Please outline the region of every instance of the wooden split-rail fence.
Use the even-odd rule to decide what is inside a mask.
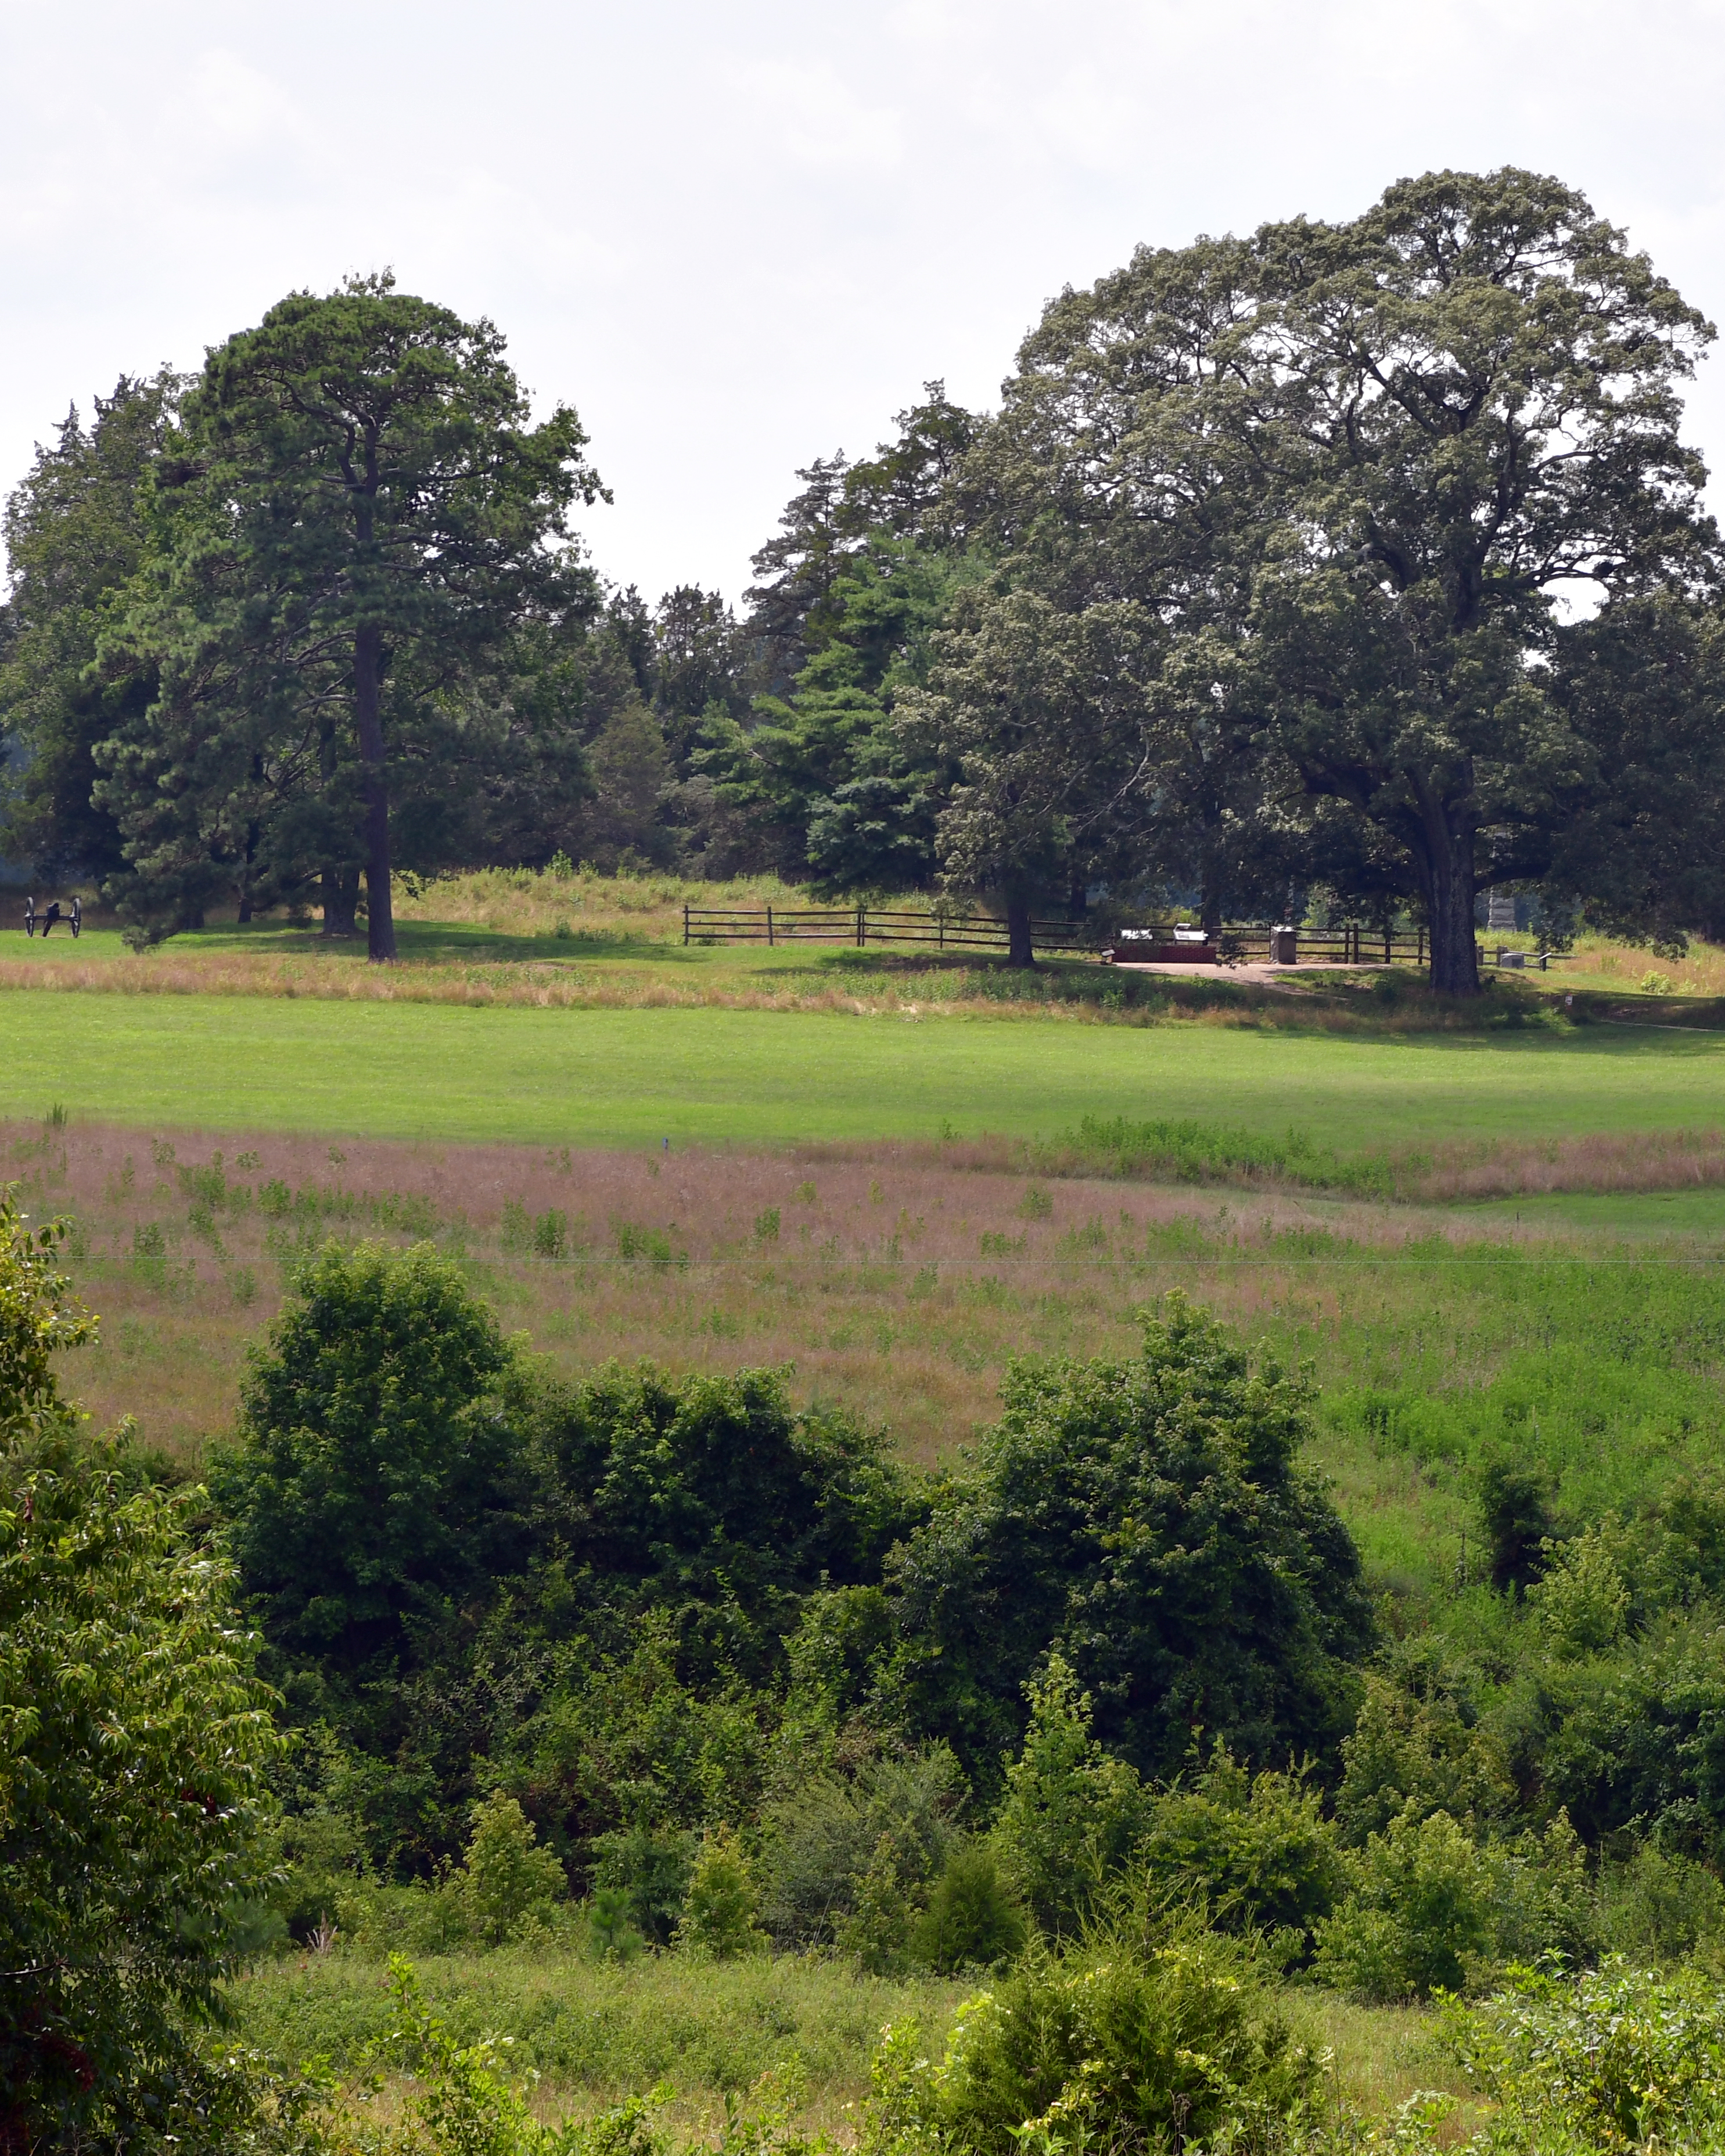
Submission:
[[[759,943],[772,947],[796,943],[912,946],[937,950],[973,950],[1004,953],[1009,949],[1008,924],[1000,917],[982,914],[879,908],[859,906],[824,908],[709,908],[685,906],[683,910],[684,944]],[[1030,923],[1033,947],[1056,955],[1101,957],[1106,951],[1129,963],[1134,945],[1156,949],[1158,957],[1190,952],[1193,961],[1264,962],[1288,951],[1289,931],[1266,925],[1226,926],[1203,947],[1194,942],[1184,924],[1170,923],[1104,927],[1093,921],[1034,921]],[[1430,951],[1423,927],[1412,935],[1375,933],[1357,925],[1322,931],[1301,930],[1291,938],[1295,961],[1352,965],[1425,964]]]
[[[1004,952],[1009,947],[1007,923],[1000,918],[985,915],[886,910],[860,906],[831,909],[741,909],[684,908],[684,943],[761,942],[771,947],[797,942],[843,943],[860,948],[870,945],[906,944],[941,950],[977,949]],[[1085,922],[1033,921],[1031,927],[1033,946],[1049,951],[1092,955],[1101,947],[1094,926]]]

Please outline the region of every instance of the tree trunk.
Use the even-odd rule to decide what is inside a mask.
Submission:
[[[1069,921],[1074,923],[1081,923],[1087,919],[1087,886],[1083,879],[1076,878],[1070,882],[1067,912]]]
[[[1475,831],[1472,814],[1432,802],[1424,817],[1427,840],[1425,867],[1431,942],[1430,985],[1435,992],[1457,997],[1476,997],[1480,992],[1474,916],[1476,891]]]
[[[240,925],[249,924],[253,919],[253,902],[249,886],[241,886],[237,912],[237,922]]]
[[[355,638],[355,703],[357,735],[362,764],[367,856],[365,870],[368,912],[368,957],[372,963],[392,963],[397,957],[392,902],[388,791],[380,712],[382,636],[377,626],[368,624],[359,629]]]
[[[1031,968],[1034,966],[1029,905],[1027,899],[1009,896],[1007,900],[1006,911],[1009,940],[1009,963],[1014,967]]]
[[[321,901],[323,917],[322,937],[326,939],[349,938],[357,933],[357,905],[359,880],[357,870],[346,870],[327,865],[321,873]]]

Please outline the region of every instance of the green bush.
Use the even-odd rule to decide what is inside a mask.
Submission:
[[[875,1755],[863,1761],[850,1776],[830,1772],[813,1778],[768,1804],[764,1814],[762,1919],[776,1939],[786,1945],[836,1944],[871,1970],[896,1967],[907,1953],[913,1922],[957,1838],[955,1816],[964,1794],[963,1779],[950,1751],[937,1745],[916,1753]]]
[[[1219,1744],[1209,1764],[1188,1784],[1177,1785],[1156,1798],[1136,1855],[1149,1898],[1201,1906],[1212,1922],[1225,1929],[1266,1929],[1283,1934],[1291,1953],[1304,1953],[1314,1927],[1331,1914],[1347,1886],[1346,1872],[1334,1825],[1324,1818],[1321,1794],[1303,1774],[1264,1771],[1253,1776]]]
[[[1512,1842],[1481,1845],[1445,1811],[1423,1815],[1411,1806],[1348,1859],[1353,1892],[1349,1900],[1319,1928],[1316,1969],[1323,1979],[1368,2000],[1387,2003],[1477,1988],[1507,1964],[1532,1960],[1553,1951],[1574,1960],[1591,1951],[1597,1917],[1580,1843],[1561,1813],[1541,1837],[1525,1832]]]
[[[556,1853],[539,1846],[535,1830],[514,1798],[500,1792],[472,1806],[473,1828],[463,1866],[449,1883],[476,1936],[495,1944],[516,1935],[567,1897],[567,1880]]]
[[[662,2143],[651,2125],[655,2097],[634,2097],[585,2122],[549,2126],[536,2121],[527,2105],[524,2074],[511,2071],[509,2041],[486,2035],[464,2044],[426,2003],[413,1967],[398,1956],[390,1964],[391,2026],[372,2046],[356,2088],[333,2091],[299,2121],[300,2131],[293,2139],[294,2156],[660,2156]],[[380,2069],[404,2077],[405,2097],[398,2114],[379,2129],[362,2116],[368,2082]]]
[[[1546,1543],[1544,1552],[1549,1568],[1527,1590],[1527,1609],[1545,1652],[1558,1661],[1572,1662],[1610,1652],[1623,1639],[1630,1607],[1630,1594],[1619,1568],[1618,1552],[1622,1538],[1608,1527],[1599,1527],[1564,1544]]]
[[[878,1583],[886,1553],[925,1510],[915,1485],[890,1457],[884,1436],[831,1409],[795,1409],[783,1373],[762,1370],[673,1378],[646,1364],[628,1370],[609,1364],[574,1386],[546,1385],[536,1405],[534,1454],[541,1484],[539,1534],[559,1563],[557,1586],[566,1593],[578,1578],[584,1596],[629,1620],[654,1607],[678,1614],[683,1668],[733,1671],[756,1681],[778,1668],[805,1598],[822,1587]]]
[[[1291,2035],[1252,1964],[1237,1946],[1192,1926],[1153,1946],[1107,1938],[1065,1956],[1034,1947],[1008,1979],[962,2005],[939,2065],[916,2061],[909,2032],[888,2030],[878,2059],[865,2146],[950,2148],[976,2156],[1012,2156],[1019,2148],[1155,2148],[1194,2145],[1227,2119],[1244,2138],[1295,2112],[1315,2087],[1319,2060]]]
[[[1714,1873],[1689,1858],[1643,1844],[1628,1861],[1603,1865],[1599,1877],[1599,1925],[1603,1943],[1640,1968],[1668,1968],[1692,1957],[1717,1972],[1725,1967],[1725,1888]]]
[[[1518,1797],[1503,1742],[1479,1722],[1466,1677],[1441,1660],[1440,1649],[1425,1641],[1389,1649],[1365,1677],[1359,1717],[1341,1748],[1344,1772],[1336,1804],[1336,1820],[1343,1840],[1358,1845],[1411,1807],[1420,1814],[1441,1810],[1477,1830],[1514,1813]]]
[[[1440,1811],[1422,1816],[1410,1808],[1393,1821],[1384,1834],[1373,1835],[1355,1861],[1355,1896],[1320,1929],[1316,1968],[1323,1979],[1369,2001],[1394,2002],[1442,1989],[1458,1992],[1467,1987],[1471,1972],[1487,1959],[1495,1935],[1493,1900],[1496,1883],[1490,1859],[1449,1814]]]
[[[1026,1686],[1031,1715],[1023,1748],[1006,1770],[1006,1794],[992,1829],[992,1840],[1011,1885],[1045,1933],[1055,1938],[1075,1933],[1091,1913],[1106,1881],[1124,1865],[1148,1817],[1149,1797],[1132,1768],[1106,1751],[1091,1735],[1091,1703],[1061,1656],[1051,1656],[1045,1674]]]
[[[722,1827],[706,1836],[696,1857],[674,1943],[680,1949],[720,1962],[762,1948],[768,1942],[755,1923],[757,1891],[747,1858],[733,1832]]]
[[[1502,2156],[1569,2156],[1638,2149],[1711,2152],[1725,2143],[1725,1988],[1697,1969],[1684,1970],[1662,1981],[1615,1958],[1571,1980],[1524,1970],[1501,1996],[1450,2015],[1450,2037],[1465,2066],[1499,2107],[1490,2146]]]
[[[656,1948],[669,1944],[685,1901],[697,1847],[693,1833],[639,1817],[629,1826],[593,1837],[595,1901],[608,1892],[623,1897],[619,1907],[626,1912],[626,1924]]]
[[[369,1244],[347,1250],[331,1243],[295,1274],[290,1297],[243,1381],[240,1443],[218,1454],[210,1476],[246,1589],[261,1611],[270,1644],[348,1676],[399,1649],[410,1620],[434,1614],[444,1599],[482,1589],[523,1557],[519,1433],[494,1401],[511,1360],[491,1312],[470,1292],[457,1266],[424,1245],[402,1254]]]
[[[197,2028],[223,2018],[222,1984],[269,1936],[264,1896],[272,1853],[266,1768],[278,1748],[266,1691],[252,1673],[252,1641],[234,1620],[230,1568],[194,1541],[190,1527],[202,1491],[173,1496],[142,1486],[121,1452],[85,1451],[58,1398],[49,1357],[90,1329],[52,1265],[53,1231],[30,1232],[0,1200],[0,2145],[8,2148],[220,2147],[222,2127],[244,2112],[244,2091],[201,2052]]]
[[[1502,1459],[1489,1461],[1481,1468],[1478,1480],[1478,1522],[1487,1547],[1490,1582],[1499,1593],[1529,1587],[1545,1568],[1553,1528],[1548,1484],[1539,1470],[1525,1463]]]
[[[1016,1956],[1028,1934],[1024,1918],[1003,1876],[993,1851],[986,1841],[966,1840],[953,1846],[910,1934],[910,1953],[919,1964],[942,1974],[992,1968]]]
[[[1199,1722],[1254,1764],[1331,1754],[1352,1723],[1360,1691],[1355,1670],[1373,1630],[1357,1550],[1322,1486],[1300,1459],[1311,1433],[1308,1386],[1271,1363],[1257,1370],[1220,1326],[1171,1296],[1133,1363],[1019,1360],[1009,1367],[1003,1417],[899,1556],[892,1581],[901,1647],[884,1692],[910,1727],[950,1741],[978,1792],[993,1796],[1002,1758],[1019,1748],[1025,1683],[1058,1652],[1094,1697],[1097,1738],[1146,1776],[1178,1773]]]

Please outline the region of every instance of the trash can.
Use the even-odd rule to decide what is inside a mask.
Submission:
[[[1271,932],[1271,960],[1274,964],[1291,966],[1297,963],[1297,932],[1292,927],[1279,926]]]

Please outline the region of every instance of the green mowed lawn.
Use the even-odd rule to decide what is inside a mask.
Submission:
[[[264,998],[14,991],[0,994],[9,1111],[30,1116],[58,1101],[76,1117],[212,1130],[276,1128],[370,1136],[589,1145],[937,1136],[946,1124],[963,1134],[1058,1135],[1085,1115],[1191,1117],[1271,1132],[1296,1127],[1344,1152],[1397,1149],[1454,1139],[1712,1125],[1725,1109],[1725,1036],[1627,1030],[1365,1039],[1180,1024],[1145,1028],[979,1016],[923,1019],[713,1009],[538,1009]]]

